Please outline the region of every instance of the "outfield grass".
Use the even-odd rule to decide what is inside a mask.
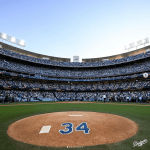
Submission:
[[[128,150],[132,149],[149,150],[150,148],[150,108],[149,104],[148,106],[144,104],[140,105],[140,104],[125,105],[127,103],[121,103],[123,105],[120,105],[120,103],[109,103],[103,104],[105,103],[96,102],[92,104],[90,103],[78,103],[74,104],[68,103],[60,103],[60,104],[56,102],[35,102],[31,103],[17,103],[22,105],[7,104],[3,104],[3,106],[0,106],[0,150],[54,150],[58,149],[63,150],[68,150],[69,148],[61,148],[49,147],[37,146],[24,143],[16,141],[11,138],[7,135],[7,130],[9,125],[14,122],[20,119],[30,116],[40,114],[53,112],[70,111],[89,111],[98,112],[109,113],[126,117],[134,121],[138,124],[139,129],[137,133],[137,134],[130,138],[123,141],[111,144],[107,144],[87,147],[79,148],[71,148],[72,149],[93,150]],[[145,144],[140,147],[136,146],[137,147],[133,147],[133,142],[135,141],[139,142],[144,140],[145,139],[149,140],[147,141],[149,142]],[[24,105],[26,104],[33,104],[31,105]],[[12,106],[7,106],[7,105],[11,105]]]

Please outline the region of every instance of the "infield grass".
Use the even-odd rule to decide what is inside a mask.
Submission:
[[[29,103],[17,103],[22,105],[7,104],[3,104],[3,106],[0,106],[0,150],[59,150],[57,149],[64,150],[74,149],[91,150],[133,150],[131,149],[138,150],[149,150],[150,148],[150,105],[140,104],[125,105],[129,103],[121,103],[123,105],[120,105],[120,103],[107,103],[96,102],[92,103],[68,103],[46,102],[33,102]],[[116,143],[92,146],[80,148],[65,148],[67,147],[59,148],[51,147],[37,146],[24,143],[17,141],[16,141],[8,136],[7,132],[8,126],[14,122],[23,118],[35,115],[46,113],[56,112],[60,112],[63,111],[89,111],[114,114],[125,117],[130,119],[137,123],[139,128],[137,134],[136,134],[132,137],[122,141]],[[148,143],[144,144],[140,147],[136,146],[137,147],[133,147],[133,142],[135,141],[139,142],[145,140],[143,139],[148,139]],[[25,105],[27,104],[32,104],[30,105]],[[7,106],[10,105],[12,106]]]

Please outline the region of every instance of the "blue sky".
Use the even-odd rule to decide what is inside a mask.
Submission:
[[[1,21],[0,26],[0,32],[5,33],[9,35],[17,38],[21,40],[25,40],[26,44],[25,50],[56,57],[71,58],[75,55],[80,56],[80,62],[82,58],[94,58],[108,56],[122,53],[126,52],[124,46],[150,36],[150,10],[149,8],[150,4],[150,0],[123,0],[125,1],[117,0],[1,0],[1,10],[0,17]]]

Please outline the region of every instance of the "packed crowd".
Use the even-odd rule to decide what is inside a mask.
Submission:
[[[0,90],[0,101],[4,100],[6,96],[14,99],[14,101],[26,100],[29,101],[35,99],[41,100],[45,98],[49,98],[53,100],[63,100],[100,101],[132,101],[139,102],[140,100],[145,101],[150,98],[150,90],[144,91],[140,90],[143,86],[150,86],[150,82],[149,79],[134,80],[132,81],[126,80],[120,80],[130,77],[135,78],[139,74],[150,71],[150,60],[146,59],[142,61],[136,61],[134,60],[139,60],[145,58],[150,57],[150,52],[143,53],[136,55],[114,60],[108,60],[100,62],[89,62],[85,63],[63,62],[49,60],[37,58],[13,52],[9,50],[4,49],[0,49],[1,56],[4,55],[36,63],[47,64],[43,67],[36,65],[36,66],[25,63],[18,62],[4,59],[3,57],[0,57],[0,69],[4,72],[9,72],[12,76],[16,76],[20,73],[24,76],[38,75],[41,77],[49,77],[59,79],[59,78],[64,79],[88,79],[92,78],[115,79],[121,77],[119,82],[119,80],[104,82],[61,82],[63,83],[56,82],[52,82],[52,80],[24,80],[17,78],[10,77],[0,79],[0,86],[2,87],[9,88],[15,86],[21,89],[27,88],[34,89],[43,88],[47,91],[41,90],[37,91],[33,90],[28,90],[24,91],[20,90]],[[124,89],[129,89],[126,91],[122,91],[120,90],[113,92],[109,90],[107,91],[103,91],[101,90],[109,89],[114,90],[119,88]],[[121,66],[113,67],[105,67],[109,65],[122,64],[120,63],[126,63]],[[81,68],[77,70],[66,69],[62,67],[76,67]],[[129,88],[135,88],[140,89],[137,91],[130,91]],[[93,69],[87,67],[98,67],[99,66],[104,66],[104,67],[94,68]],[[135,61],[130,65],[125,62]],[[60,66],[55,68],[49,67],[51,66]],[[86,66],[87,68],[81,69]],[[50,89],[54,89],[51,92]],[[73,92],[71,91],[68,90],[73,90]],[[86,90],[86,92],[82,91]],[[51,65],[47,66],[46,65]]]
[[[106,76],[107,77],[97,78],[99,79],[95,78],[90,78],[74,79],[63,78],[51,77],[47,78],[47,77],[32,76],[22,73],[12,72],[14,71],[8,70],[7,71],[3,68],[4,69],[0,68],[3,70],[0,70],[0,74],[5,74],[5,72],[8,76],[8,73],[11,77],[14,76],[12,77],[20,76],[25,78],[40,79],[44,80],[59,81],[79,81],[77,82],[82,81],[104,81],[119,80],[130,79],[128,78],[133,79],[134,79],[138,76],[143,77],[143,73],[138,73],[130,75],[117,76],[108,77]],[[150,74],[150,72],[146,72],[149,74]]]
[[[6,102],[6,98],[7,96],[7,101],[11,101],[9,102],[16,101],[14,102],[21,101],[32,101],[37,100],[41,101],[45,98],[48,98],[54,101],[72,101],[76,100],[81,101],[106,101],[131,102],[148,102],[146,101],[150,100],[150,91],[133,91],[115,92],[53,92],[35,91],[24,91],[6,90],[0,90],[0,102]]]
[[[54,69],[47,67],[42,67],[29,65],[21,63],[19,63],[3,59],[4,58],[0,58],[0,69],[5,69],[18,72],[31,74],[44,76],[45,77],[53,77],[62,78],[60,77],[67,78],[92,78],[101,77],[118,76],[130,74],[136,74],[134,73],[149,71],[150,69],[150,60],[146,60],[142,62],[135,62],[134,64],[130,65],[125,65],[121,67],[111,68],[101,68],[93,69],[73,70],[61,69],[63,68]]]
[[[28,56],[23,54],[14,52],[6,49],[1,49],[0,47],[0,54],[8,56],[19,59],[32,62],[37,63],[49,65],[55,66],[66,67],[79,67],[77,68],[84,67],[93,67],[106,66],[119,64],[133,61],[145,58],[150,57],[150,51],[146,52],[147,53],[142,53],[135,55],[126,57],[119,59],[112,60],[108,60],[96,62],[66,62],[56,61],[44,59],[32,57],[33,56]]]
[[[113,90],[118,89],[127,89],[132,88],[141,89],[141,88],[146,86],[150,86],[150,82],[147,78],[147,80],[139,80],[129,81],[107,82],[94,82],[86,83],[82,82],[74,83],[69,83],[67,82],[61,83],[46,81],[48,82],[38,81],[39,82],[32,81],[28,81],[14,80],[11,78],[7,79],[0,79],[0,85],[7,88],[16,86],[22,89],[22,88],[26,88],[30,87],[30,89],[32,89],[43,88],[47,90],[51,89],[60,90],[72,90],[77,91],[90,90],[94,90],[98,89],[102,90],[109,89]]]

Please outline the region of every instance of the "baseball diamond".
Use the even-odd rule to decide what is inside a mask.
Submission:
[[[48,113],[29,117],[19,120],[15,122],[10,125],[7,132],[9,136],[18,141],[20,141],[25,143],[32,144],[40,146],[65,147],[70,146],[76,147],[77,146],[87,146],[105,144],[118,142],[126,139],[136,134],[138,127],[136,123],[126,118],[116,115],[104,113],[91,112],[79,111],[69,111],[67,112],[60,112]],[[47,125],[52,128],[48,132],[39,134],[42,127]],[[71,115],[75,115],[77,116],[69,116]],[[78,115],[83,115],[79,117]]]

